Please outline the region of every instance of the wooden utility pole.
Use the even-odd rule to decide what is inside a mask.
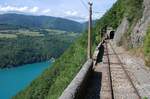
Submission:
[[[92,48],[92,39],[91,38],[92,34],[91,36],[92,28],[92,7],[93,3],[91,2],[89,2],[89,20],[88,33],[88,47],[87,52],[88,56],[87,54],[88,59],[91,59],[92,57],[92,52],[91,54],[92,50],[91,52]]]

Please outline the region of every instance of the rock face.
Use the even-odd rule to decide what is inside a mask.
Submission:
[[[144,36],[146,35],[147,30],[150,23],[150,0],[144,0],[143,4],[144,8],[144,10],[142,18],[141,18],[133,29],[131,36],[131,42],[133,46],[134,47],[138,47],[142,45],[143,45]]]
[[[122,22],[117,29],[115,33],[114,40],[114,41],[117,45],[119,43],[121,39],[124,34],[125,33],[126,33],[129,27],[129,23],[126,17],[122,20]]]
[[[148,27],[150,24],[150,0],[143,0],[143,5],[144,9],[142,17],[135,25],[132,30],[132,32],[130,36],[131,40],[131,45],[135,48],[140,46],[143,45],[144,37],[146,34]],[[117,29],[115,34],[114,41],[117,45],[118,44],[123,36],[125,32],[126,33],[128,31],[129,27],[129,23],[127,19],[128,18],[124,18],[122,21],[122,22]]]

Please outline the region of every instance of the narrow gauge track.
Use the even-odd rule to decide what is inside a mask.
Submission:
[[[112,97],[110,98],[114,99],[114,95],[112,82],[112,78],[110,64],[111,66],[110,62],[108,49],[107,42],[105,44],[105,50],[106,48],[105,52],[106,50],[106,55],[108,63],[108,74],[110,81],[109,79],[110,83],[111,95]]]
[[[119,57],[112,45],[106,41],[105,45],[107,58],[108,59],[108,63],[107,63],[108,65],[109,75],[108,75],[110,79],[110,84],[112,85],[110,85],[112,93],[112,99],[142,99],[132,80],[128,74],[128,72],[126,70]]]

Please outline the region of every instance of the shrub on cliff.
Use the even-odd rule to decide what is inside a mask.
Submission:
[[[145,35],[144,45],[144,49],[145,61],[146,65],[150,67],[150,29],[149,29],[146,36]]]

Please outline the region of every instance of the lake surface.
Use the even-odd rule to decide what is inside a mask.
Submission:
[[[23,89],[30,84],[30,82],[39,76],[45,69],[49,67],[52,63],[51,61],[45,61],[47,62],[43,62],[31,64],[23,65],[19,67],[9,69],[5,70],[0,70],[0,99],[11,99],[12,95],[13,96],[21,90]]]

